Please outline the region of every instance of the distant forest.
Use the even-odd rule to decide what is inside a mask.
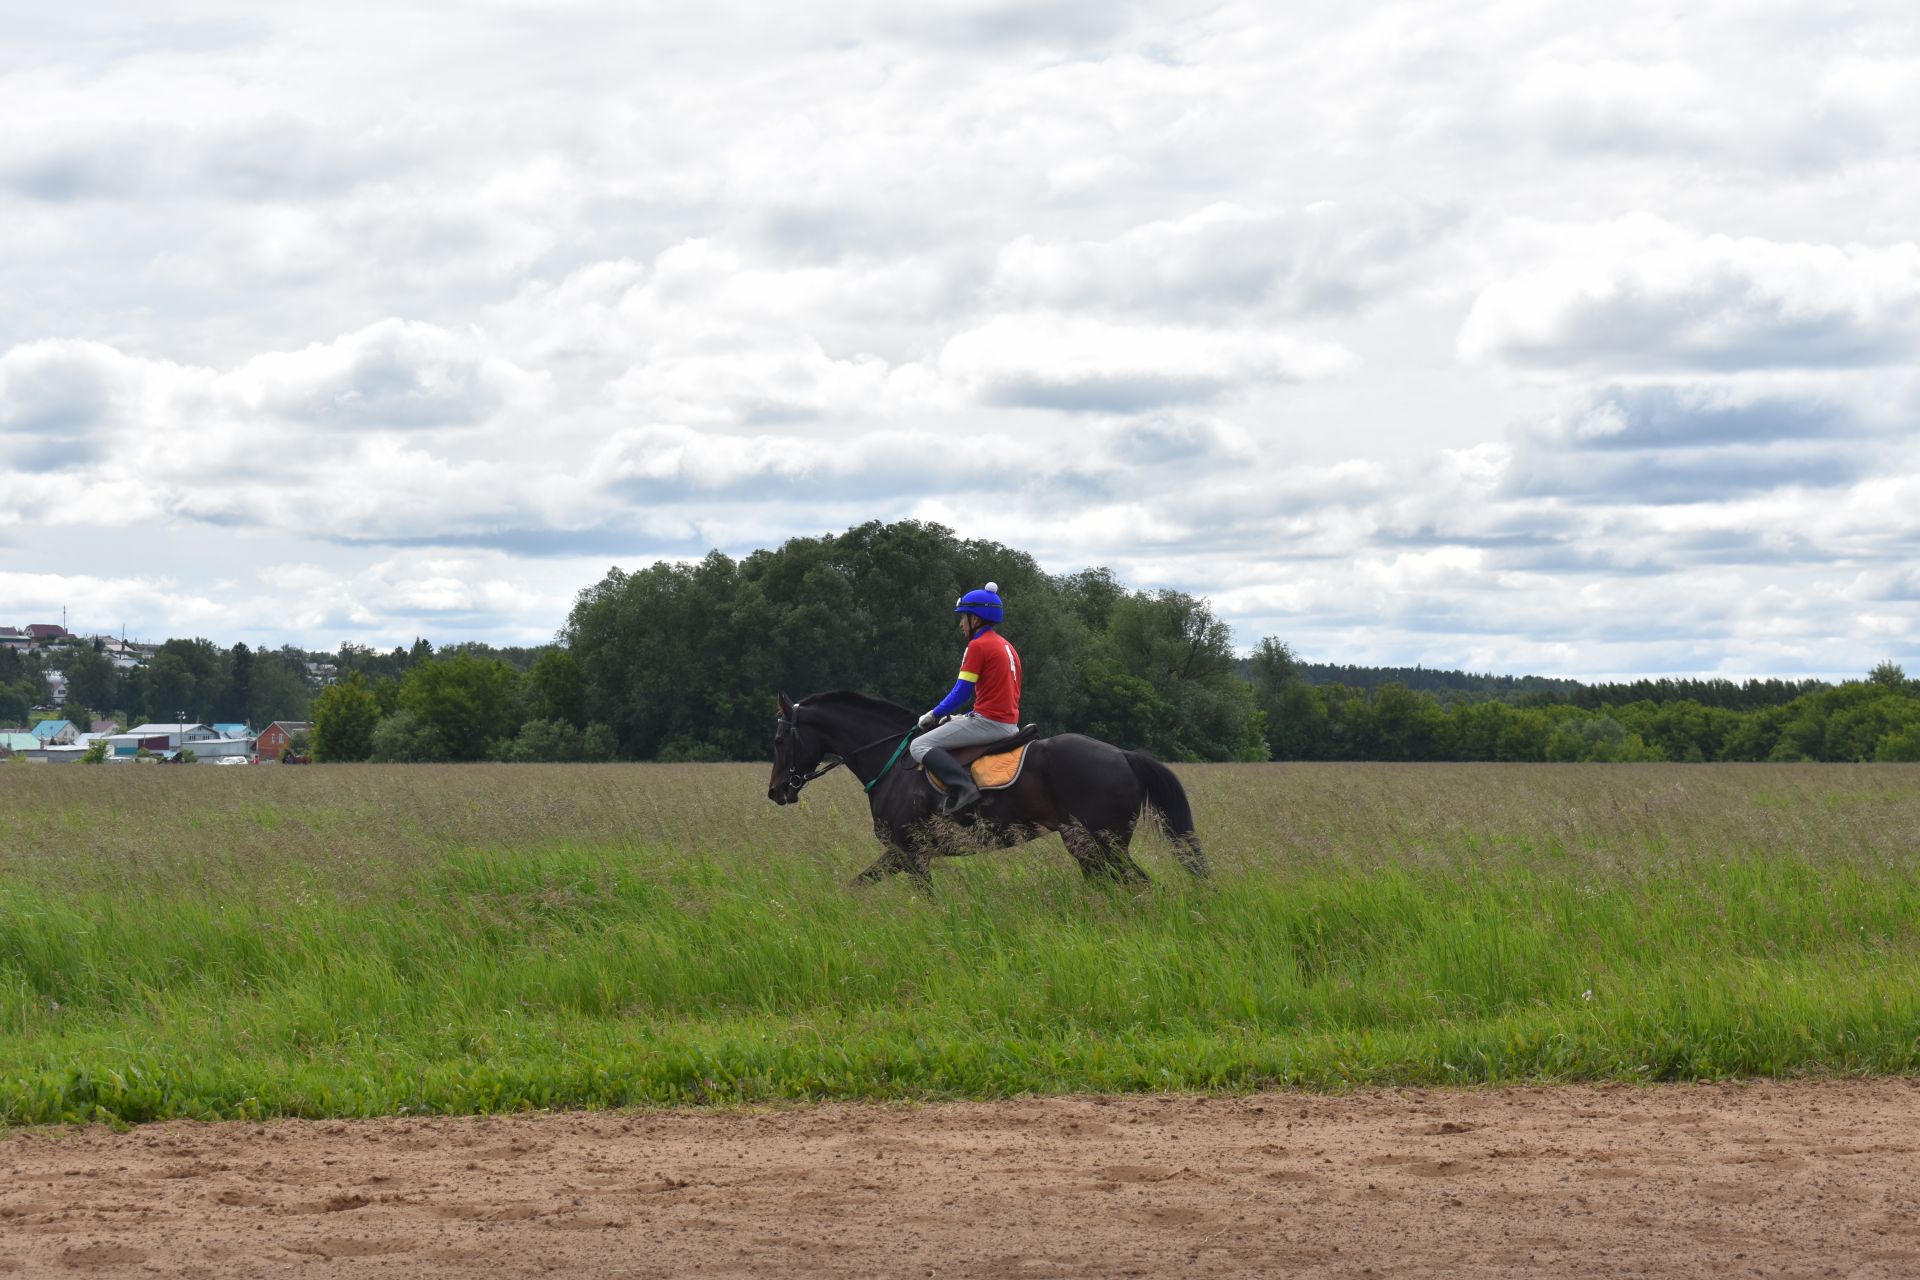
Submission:
[[[1585,683],[1568,678],[1482,674],[1422,667],[1373,667],[1302,662],[1295,664],[1299,679],[1310,685],[1341,685],[1369,691],[1394,683],[1413,691],[1431,694],[1440,703],[1498,700],[1524,706],[1567,704],[1592,709],[1643,701],[1661,704],[1683,701],[1738,711],[1780,705],[1833,686],[1821,680],[1751,679],[1739,682],[1724,679],[1644,678],[1630,682]],[[1239,668],[1243,678],[1252,679],[1252,658],[1242,659]]]
[[[987,580],[999,582],[1025,668],[1022,716],[1048,732],[1079,731],[1171,760],[1824,761],[1920,761],[1920,684],[1889,662],[1853,682],[1652,679],[1617,683],[1302,662],[1282,637],[1266,637],[1244,658],[1206,600],[1182,592],[1132,590],[1103,568],[1048,575],[1024,552],[912,521],[870,524],[749,554],[612,571],[580,592],[554,644],[511,649],[427,643],[381,651],[349,644],[330,654],[170,639],[146,666],[122,671],[84,644],[25,656],[0,649],[0,723],[22,722],[46,697],[45,671],[57,663],[68,681],[67,719],[242,721],[312,720],[312,749],[321,761],[761,760],[769,757],[775,696],[853,687],[922,711],[949,687],[962,644],[947,602]]]

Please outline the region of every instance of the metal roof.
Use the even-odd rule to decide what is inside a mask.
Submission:
[[[77,730],[78,727],[68,720],[47,720],[37,723],[31,731],[35,737],[44,739],[56,736],[67,728],[73,728]]]

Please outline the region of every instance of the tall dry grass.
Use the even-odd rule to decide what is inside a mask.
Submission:
[[[1895,766],[1269,766],[1182,768],[1217,878],[1192,884],[1151,835],[1138,846],[1157,883],[1141,894],[1083,881],[1055,840],[940,866],[930,900],[899,881],[857,892],[846,881],[875,854],[862,794],[839,775],[815,784],[798,810],[765,802],[766,769],[746,766],[434,766],[253,769],[0,768],[0,1117],[15,1121],[184,1115],[341,1114],[785,1097],[975,1095],[1058,1089],[1202,1088],[1913,1070],[1920,1036],[1920,769]]]

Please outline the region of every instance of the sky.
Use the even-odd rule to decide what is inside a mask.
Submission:
[[[261,644],[545,643],[608,568],[761,548],[874,520],[924,519],[1030,552],[1050,572],[1105,564],[1126,584],[1206,595],[1243,647],[1274,634],[1310,660],[1568,675],[1858,676],[1885,658],[1920,672],[1920,23],[1907,2],[1244,4],[1107,0],[644,4],[576,0],[214,5],[149,1],[9,6],[0,54],[0,624],[67,620],[77,630]],[[901,607],[944,611],[962,583],[938,582]]]

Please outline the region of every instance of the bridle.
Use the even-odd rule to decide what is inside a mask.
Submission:
[[[890,733],[843,754],[823,751],[822,759],[832,756],[831,763],[824,763],[810,772],[802,773],[790,763],[788,768],[786,784],[790,792],[796,797],[805,785],[847,764],[847,758],[900,738],[902,745],[918,729],[916,724],[899,733]],[[785,713],[776,716],[777,729],[785,729],[789,762],[799,757],[797,719]],[[873,780],[864,784],[869,791],[890,768],[901,752],[896,751],[894,756]]]

